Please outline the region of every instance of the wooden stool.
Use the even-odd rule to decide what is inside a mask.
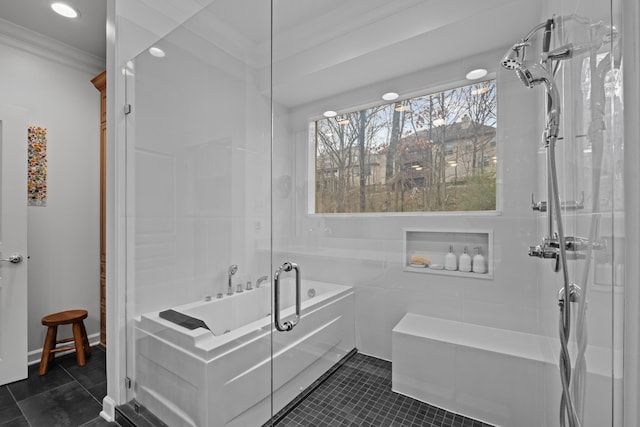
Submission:
[[[42,324],[48,327],[39,368],[39,376],[46,374],[49,365],[54,358],[54,353],[58,352],[71,350],[75,349],[77,362],[80,367],[86,365],[86,356],[90,355],[91,351],[83,321],[88,315],[87,310],[69,310],[48,315],[42,318]],[[57,340],[57,329],[59,325],[65,325],[72,323],[73,337],[60,340]],[[61,343],[70,342],[73,341],[75,345],[58,348],[56,348],[56,344]]]

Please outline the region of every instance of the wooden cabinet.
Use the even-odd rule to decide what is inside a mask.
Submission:
[[[104,71],[91,80],[93,84],[100,92],[100,172],[100,272],[100,343],[106,346],[106,142],[106,120],[107,116],[106,109],[106,71]]]

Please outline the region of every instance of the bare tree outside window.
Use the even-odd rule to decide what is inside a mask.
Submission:
[[[497,113],[495,80],[488,80],[440,92],[315,121],[315,164],[316,213],[403,212],[463,211],[496,210],[496,117]]]

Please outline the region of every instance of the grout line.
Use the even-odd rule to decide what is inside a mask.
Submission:
[[[274,414],[272,419],[266,423],[272,422],[271,426],[276,426],[281,421],[292,411],[306,400],[310,395],[330,378],[334,374],[338,371],[340,367],[344,366],[352,357],[356,355],[358,351],[354,348],[336,363],[331,368],[309,386],[282,409],[278,413]]]
[[[73,374],[68,371],[65,367],[60,365],[61,368],[68,374],[73,378],[73,382],[75,382],[80,388],[88,393],[90,397],[94,399],[101,407],[101,401],[96,398],[90,391],[81,384]]]
[[[11,396],[14,402],[22,415],[22,418],[25,420],[29,427],[33,427],[20,405],[15,396],[8,386],[6,386],[7,390]]]
[[[101,401],[92,394],[88,389],[84,387],[72,373],[61,363],[57,363],[54,367],[58,367],[69,376],[69,380],[59,385],[28,396],[20,401],[18,401],[8,384],[5,386],[15,404],[18,408],[23,418],[29,427],[38,427],[32,425],[22,407],[20,403],[42,394],[53,391],[61,387],[71,385],[74,389],[78,388],[88,393],[95,402],[101,407]],[[104,352],[104,348],[96,349],[97,346],[92,346],[92,350],[100,351]],[[28,377],[25,379],[17,382],[28,381]],[[95,415],[99,418],[99,413]],[[90,422],[94,420],[93,419],[86,422]],[[18,419],[19,417],[14,418]]]

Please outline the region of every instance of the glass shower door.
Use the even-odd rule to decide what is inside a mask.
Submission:
[[[548,2],[502,1],[495,8],[479,2],[452,2],[435,7],[427,2],[273,0],[272,96],[273,100],[272,221],[273,268],[290,261],[300,265],[302,274],[302,316],[297,328],[312,328],[304,314],[324,285],[348,286],[355,293],[351,313],[355,339],[327,337],[324,352],[310,342],[300,348],[311,367],[324,358],[335,363],[355,349],[380,363],[375,368],[380,379],[383,365],[394,371],[393,388],[443,408],[497,425],[558,427],[563,389],[558,370],[560,349],[558,296],[563,274],[551,270],[553,261],[531,257],[527,252],[547,235],[547,219],[536,199],[551,203],[547,196],[547,159],[542,140],[546,116],[543,85],[525,88],[514,72],[499,66],[502,56],[532,28],[543,29],[548,17],[557,19],[551,42],[552,50],[573,42],[579,51],[557,64],[557,80],[562,113],[558,143],[559,190],[565,235],[574,238],[565,270],[571,283],[582,287],[583,302],[574,294],[570,303],[574,320],[567,349],[576,369],[570,394],[575,395],[582,426],[620,425],[624,246],[624,209],[622,205],[620,66],[618,1]],[[274,335],[274,413],[285,405],[285,386],[278,383],[292,365],[280,355],[287,332]],[[462,271],[461,264],[444,269],[449,250],[460,259],[466,248],[480,247],[488,270]],[[332,413],[364,422],[353,389],[346,399],[351,405],[339,406],[338,389],[332,389]],[[533,36],[526,57],[538,72],[543,31]],[[385,425],[403,425],[403,413],[384,412]],[[468,243],[470,233],[483,232],[492,237]],[[492,136],[484,139],[472,135],[471,128],[479,128]],[[328,421],[308,408],[307,419]],[[486,71],[480,78],[473,76],[480,67]],[[401,334],[411,345],[402,347]],[[496,111],[484,106],[495,101]],[[367,376],[361,369],[358,381]],[[293,294],[293,281],[286,288]]]
[[[128,396],[169,425],[226,426],[261,425],[271,419],[271,310],[270,209],[271,115],[269,73],[270,49],[270,15],[268,2],[221,0],[211,4],[127,63],[123,70],[127,81],[127,217],[129,258],[127,276],[127,373],[131,385]]]

